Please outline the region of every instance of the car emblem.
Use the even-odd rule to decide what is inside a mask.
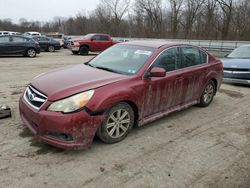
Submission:
[[[28,95],[29,100],[32,101],[33,101],[36,96],[35,94],[31,93]]]

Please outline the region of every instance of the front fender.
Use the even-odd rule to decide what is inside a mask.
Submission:
[[[87,104],[87,108],[91,110],[93,112],[104,112],[111,108],[117,104],[123,101],[127,101],[134,104],[137,108],[137,110],[140,108],[139,103],[140,99],[138,94],[132,89],[124,89],[122,88],[114,89],[115,87],[110,88],[108,87],[106,88],[101,88],[97,89],[93,97],[89,103]]]

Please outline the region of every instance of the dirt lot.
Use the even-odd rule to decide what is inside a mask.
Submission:
[[[107,146],[96,138],[91,149],[84,151],[63,151],[34,140],[29,131],[23,126],[18,114],[18,100],[22,91],[32,78],[39,74],[50,70],[54,68],[81,63],[92,57],[73,56],[67,49],[54,54],[43,53],[34,59],[19,57],[0,57],[0,104],[8,104],[13,110],[13,118],[0,120],[0,187],[70,187],[74,188],[81,187],[181,187],[219,187],[232,188],[237,187],[250,188],[250,88],[230,85],[223,85],[211,106],[207,108],[193,107],[178,113],[174,114],[141,128],[134,129],[127,139],[117,144]]]

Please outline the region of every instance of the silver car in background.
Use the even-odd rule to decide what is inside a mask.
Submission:
[[[222,60],[224,68],[224,77],[223,81],[229,83],[240,84],[249,85],[250,87],[250,45],[245,45],[236,49],[229,54],[225,56]]]

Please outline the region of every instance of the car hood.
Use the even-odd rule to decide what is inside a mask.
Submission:
[[[225,58],[221,60],[223,64],[224,67],[227,68],[239,68],[246,69],[250,69],[250,59],[235,59]]]
[[[128,78],[128,76],[97,69],[83,64],[80,65],[72,66],[59,69],[43,74],[33,79],[31,85],[41,92],[47,96],[49,101],[53,101],[61,99],[81,92],[93,89],[113,83]]]
[[[70,41],[77,42],[86,42],[90,40],[88,39],[76,38]]]

